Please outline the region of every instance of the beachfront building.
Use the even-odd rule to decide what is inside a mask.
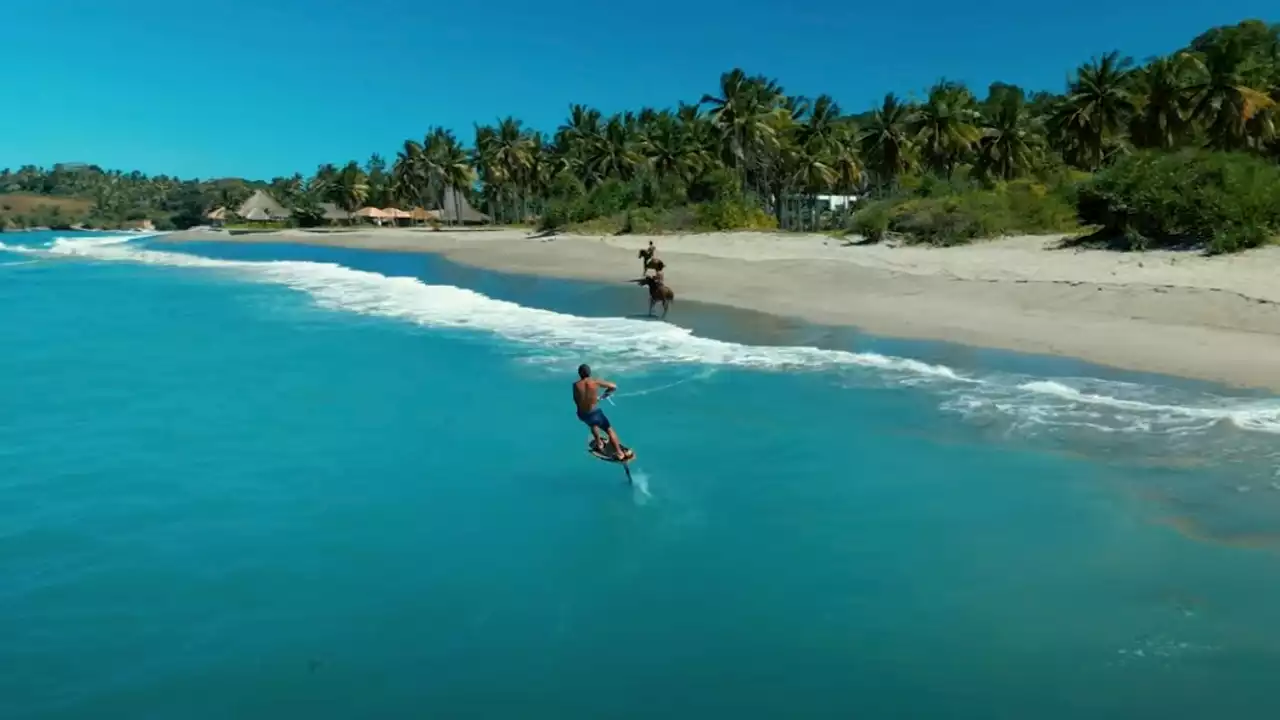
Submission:
[[[322,217],[328,224],[350,223],[353,218],[353,214],[339,207],[334,203],[328,202],[320,203]]]
[[[209,222],[211,227],[221,227],[225,223],[227,212],[224,207],[217,207],[206,214],[206,218]]]
[[[259,189],[236,210],[235,214],[240,218],[251,221],[281,221],[286,220],[293,214],[268,193],[264,190]]]
[[[475,210],[466,198],[465,194],[452,187],[446,187],[442,200],[442,206],[439,210],[441,222],[452,225],[481,224],[489,222],[490,218],[485,214]]]
[[[411,223],[424,225],[430,222],[439,222],[440,218],[440,214],[438,210],[433,210],[429,211],[421,207],[415,207],[410,213]]]
[[[782,196],[785,204],[809,208],[816,207],[825,212],[841,210],[855,206],[859,198],[859,195],[847,195],[793,193]]]
[[[354,218],[367,220],[376,225],[381,226],[389,218],[384,211],[375,207],[364,207],[352,213]]]
[[[392,207],[383,208],[383,213],[392,225],[399,225],[401,220],[411,220],[412,216],[411,212]]]
[[[859,196],[855,195],[837,195],[819,194],[813,196],[814,200],[821,205],[825,204],[825,210],[830,211],[843,210],[852,206],[857,202]]]

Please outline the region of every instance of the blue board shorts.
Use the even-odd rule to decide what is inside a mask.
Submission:
[[[578,412],[577,416],[583,422],[590,427],[599,427],[601,430],[608,431],[611,426],[609,421],[600,408],[598,407],[588,412]]]

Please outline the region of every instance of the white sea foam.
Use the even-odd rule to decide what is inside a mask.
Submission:
[[[412,277],[393,277],[329,263],[298,261],[251,262],[208,258],[181,253],[142,249],[115,238],[58,238],[43,254],[163,265],[236,271],[248,279],[277,283],[308,293],[322,307],[404,320],[426,326],[490,332],[513,341],[647,362],[683,362],[754,368],[803,369],[843,365],[865,367],[959,381],[964,380],[949,367],[903,358],[809,347],[745,345],[696,336],[690,330],[666,323],[622,318],[593,318],[574,316],[498,300],[467,289],[446,285],[431,285]]]
[[[632,481],[633,497],[637,505],[643,505],[652,499],[649,483],[649,476],[645,472],[638,470],[632,470]]]
[[[865,369],[893,379],[899,383],[933,386],[947,396],[942,407],[969,416],[994,413],[1023,426],[1054,425],[1108,432],[1156,431],[1170,433],[1199,432],[1224,422],[1242,429],[1280,434],[1280,399],[1253,400],[1211,396],[1181,397],[1176,391],[1095,379],[967,376],[946,366],[892,356],[808,347],[746,345],[696,336],[690,330],[663,322],[615,318],[579,317],[498,300],[464,288],[428,284],[414,277],[393,277],[329,263],[297,261],[236,261],[145,249],[130,242],[135,236],[60,238],[44,249],[4,247],[18,252],[235,272],[244,279],[279,284],[307,293],[321,307],[401,320],[430,327],[484,332],[545,349],[608,357],[611,363],[684,363],[770,370]]]
[[[1148,414],[1172,424],[1229,422],[1244,429],[1280,434],[1280,402],[1274,399],[1250,400],[1235,398],[1212,398],[1206,403],[1195,405],[1172,404],[1128,398],[1083,390],[1052,380],[1039,380],[1023,383],[1017,386],[1019,390],[1056,398],[1078,407],[1103,407],[1115,410]],[[1112,388],[1130,385],[1126,383],[1109,383]],[[1134,388],[1133,394],[1141,394],[1145,389]]]

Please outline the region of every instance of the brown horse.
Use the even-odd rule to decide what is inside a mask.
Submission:
[[[640,285],[647,287],[649,295],[648,315],[653,316],[655,305],[660,302],[662,306],[662,318],[666,317],[669,308],[675,297],[674,293],[658,276],[646,276],[633,281]]]

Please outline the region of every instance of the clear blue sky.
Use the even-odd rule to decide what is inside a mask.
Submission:
[[[923,0],[885,3],[791,3],[761,0],[658,0],[636,3],[495,0],[451,3],[416,0],[43,0],[6,3],[4,105],[0,113],[0,167],[73,161],[189,177],[241,176],[261,179],[313,170],[322,162],[364,161],[373,151],[392,157],[405,138],[420,138],[432,124],[450,127],[469,145],[475,124],[512,113],[534,128],[552,132],[576,101],[608,112],[643,106],[665,107],[715,90],[720,73],[735,66],[778,79],[790,94],[832,94],[848,112],[867,109],[888,91],[917,95],[942,76],[967,82],[980,93],[993,79],[1060,92],[1070,71],[1090,57],[1116,48],[1139,59],[1178,48],[1208,27],[1253,17],[1277,21],[1276,0],[1120,0],[1108,3]]]

